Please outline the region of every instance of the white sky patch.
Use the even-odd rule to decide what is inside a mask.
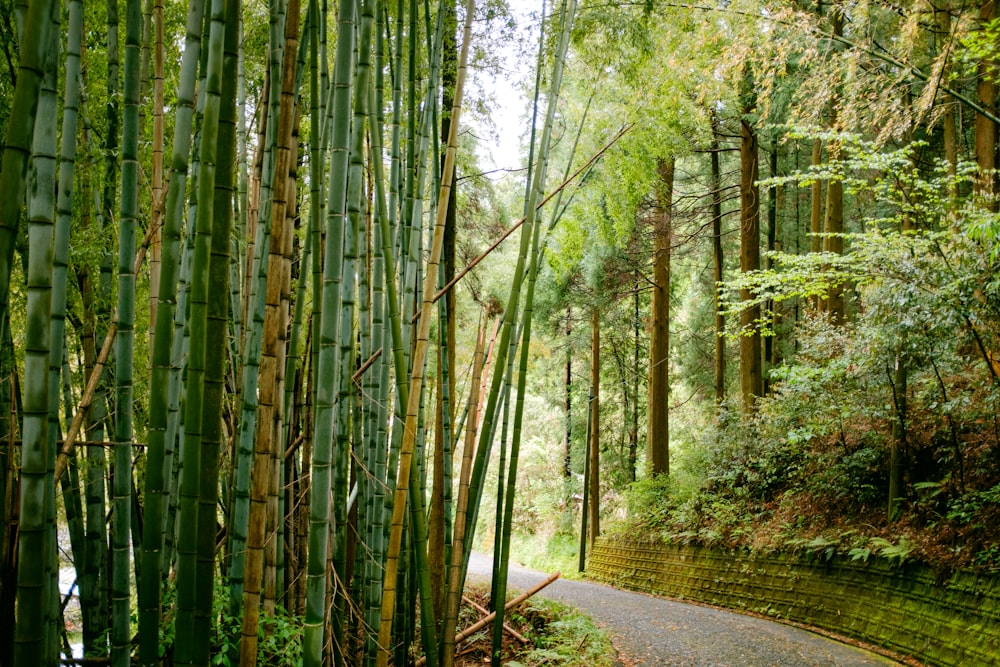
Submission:
[[[479,70],[476,75],[489,78],[478,82],[486,93],[492,95],[496,102],[492,115],[495,133],[473,121],[472,130],[480,140],[478,156],[484,171],[521,169],[527,157],[522,152],[522,147],[527,141],[527,111],[531,102],[520,87],[533,70],[536,57],[534,50],[524,50],[515,42],[505,41],[496,45],[503,63],[497,75]],[[538,19],[541,5],[537,0],[507,0],[520,31],[531,30],[533,44],[537,44]],[[504,172],[498,171],[495,176],[500,178]]]

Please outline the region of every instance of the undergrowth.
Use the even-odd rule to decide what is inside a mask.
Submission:
[[[544,666],[567,667],[610,667],[615,664],[615,652],[607,632],[596,626],[590,617],[560,602],[534,596],[506,614],[505,622],[526,639],[526,643],[521,643],[505,633],[502,663],[508,667],[538,667]],[[459,647],[456,656],[456,666],[467,667],[488,663],[491,647],[491,631],[488,627]],[[469,596],[484,606],[488,603],[489,592],[486,587],[474,586],[469,589]],[[467,606],[462,614],[470,623],[477,618],[477,613]]]

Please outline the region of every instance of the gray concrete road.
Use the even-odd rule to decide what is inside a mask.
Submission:
[[[560,579],[541,591],[538,595],[561,601],[585,611],[610,633],[623,666],[732,667],[854,667],[900,664],[877,655],[798,628],[754,617],[617,589],[606,585],[589,582]],[[508,587],[524,591],[545,579],[547,575],[511,564]],[[489,580],[492,557],[474,552],[470,564],[469,580]]]

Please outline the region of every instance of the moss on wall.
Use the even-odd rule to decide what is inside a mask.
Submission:
[[[588,571],[592,578],[631,589],[743,611],[750,611],[805,624],[870,643],[936,666],[1000,665],[1000,590],[996,578],[968,572],[941,574],[919,564],[896,565],[872,558],[866,564],[837,556],[782,554],[756,555],[740,549],[731,551],[662,543],[611,541],[601,537],[590,556]]]

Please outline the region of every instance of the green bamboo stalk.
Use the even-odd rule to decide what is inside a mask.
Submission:
[[[216,554],[216,522],[219,481],[219,454],[224,440],[222,416],[224,407],[225,379],[229,305],[225,299],[214,298],[209,301],[207,312],[206,359],[203,396],[205,405],[202,430],[202,459],[199,495],[197,551],[198,555],[194,658],[198,665],[209,664]],[[237,62],[239,31],[231,19],[240,15],[241,0],[225,0],[220,11],[213,5],[212,29],[209,47],[209,93],[213,90],[212,76],[221,77],[215,178],[212,205],[211,257],[208,276],[210,294],[225,294],[229,292],[230,269],[230,235],[233,217],[236,120],[236,81],[222,73],[232,71]],[[215,51],[216,31],[224,33],[221,62],[216,72]]]
[[[296,245],[294,239],[297,217],[297,201],[296,194],[299,135],[301,113],[295,112],[291,141],[292,151],[289,161],[288,187],[291,192],[286,208],[286,260],[281,291],[281,309],[286,319],[291,309],[291,329],[286,338],[282,332],[283,365],[280,370],[283,387],[281,402],[282,423],[276,432],[277,443],[272,448],[272,483],[269,494],[267,534],[275,533],[275,539],[268,541],[265,553],[264,587],[265,609],[271,614],[279,601],[288,609],[289,605],[285,598],[294,573],[289,571],[295,563],[286,560],[286,555],[294,546],[294,531],[290,531],[295,504],[290,500],[294,485],[293,459],[284,455],[298,427],[297,370],[301,364],[299,344],[304,308],[305,287],[308,283],[307,270],[311,244],[307,243],[301,252],[294,299],[292,296],[292,259]],[[294,79],[294,108],[299,110],[301,94],[312,38],[311,15],[308,11],[297,51]],[[312,236],[307,228],[306,238]],[[309,224],[315,226],[311,218]]]
[[[260,124],[264,131],[257,149],[262,154],[259,186],[260,194],[260,209],[256,218],[248,214],[245,230],[254,243],[248,245],[248,272],[242,346],[241,409],[233,491],[233,507],[230,525],[230,612],[234,617],[243,614],[247,551],[246,547],[250,523],[251,468],[253,464],[256,434],[260,364],[266,303],[266,288],[269,264],[264,255],[271,244],[272,222],[271,212],[272,190],[275,168],[272,147],[276,143],[281,92],[281,78],[277,75],[283,65],[285,8],[282,2],[271,2],[269,24],[270,57],[267,73],[267,105],[262,108],[263,119]]]
[[[102,657],[107,655],[107,543],[105,531],[105,480],[107,465],[103,447],[85,448],[84,479],[86,502],[85,546],[80,586],[84,657]],[[108,300],[97,296],[102,281],[92,279],[90,271],[86,270],[82,276],[81,292],[84,310],[83,345],[87,381],[95,371],[95,337],[104,333],[97,328],[98,312],[105,310]],[[103,386],[99,384],[95,392],[86,432],[91,441],[103,442],[105,436],[106,402]],[[93,196],[95,206],[84,208],[81,218],[81,227],[85,229],[91,226],[90,210],[100,211],[100,199],[96,188],[92,188],[88,172],[84,170],[81,190]],[[84,136],[89,139],[90,133],[85,123]]]
[[[403,517],[405,512],[410,479],[410,471],[415,441],[419,403],[423,380],[423,370],[431,319],[431,308],[443,241],[444,220],[453,177],[453,168],[457,146],[457,135],[462,102],[467,59],[471,40],[471,27],[475,5],[474,0],[468,0],[466,7],[466,20],[456,85],[455,98],[438,203],[438,210],[429,260],[424,282],[424,295],[411,369],[409,394],[407,398],[407,411],[396,486],[394,493],[390,538],[386,560],[379,642],[382,648],[379,653],[378,666],[383,667],[388,663],[388,644],[391,633],[391,612],[395,598],[396,575],[402,539]]]
[[[365,619],[364,666],[369,667],[375,664],[377,653],[377,634],[372,630],[378,626],[381,602],[381,575],[384,552],[384,516],[386,472],[386,428],[388,417],[390,356],[383,353],[378,366],[380,373],[370,372],[365,375],[366,395],[373,397],[375,409],[370,411],[367,460],[372,488],[368,498],[367,520],[364,540],[371,555],[365,575],[366,580],[364,597]],[[371,146],[375,209],[374,214],[372,273],[372,313],[370,350],[384,348],[387,343],[385,313],[388,307],[385,292],[385,262],[383,249],[392,244],[384,236],[389,227],[382,156],[383,107],[378,98],[383,83],[381,77],[384,42],[380,29],[376,45],[376,84],[370,91],[369,118],[369,133]]]
[[[322,310],[319,327],[317,377],[325,379],[316,386],[314,444],[311,463],[312,481],[305,621],[303,647],[303,666],[318,667],[322,662],[327,553],[329,541],[331,515],[329,497],[323,490],[332,488],[334,411],[337,364],[337,347],[334,342],[339,340],[339,281],[341,274],[343,231],[346,221],[346,204],[350,133],[351,129],[351,98],[354,63],[355,2],[341,2],[338,20],[338,33],[333,75],[333,95],[329,111],[333,114],[330,129],[331,162],[322,290],[320,296]]]
[[[54,488],[46,491],[46,522],[47,528],[45,553],[47,612],[44,653],[41,657],[44,663],[53,664],[59,659],[61,641],[65,645],[65,626],[60,599],[56,501]],[[45,122],[49,129],[39,133],[40,125],[36,123],[36,142],[29,174],[29,193],[36,196],[32,186],[39,182],[50,187],[58,182],[56,122]],[[55,119],[58,113],[58,61],[60,53],[61,12],[55,10],[51,17],[49,56],[39,104],[39,117],[43,119]],[[58,404],[59,388],[58,375],[53,379],[50,371],[49,404],[55,408],[55,420],[50,410],[46,448],[47,460],[46,483],[54,486],[54,474],[56,446],[58,435]],[[39,211],[51,226],[50,249],[53,254],[44,260],[50,263],[52,274],[50,278],[51,292],[55,292],[54,278],[56,273],[55,260],[55,212],[51,193],[47,193],[44,208]],[[61,361],[63,344],[49,348],[50,365],[54,356]],[[50,316],[50,332],[53,323]]]
[[[77,573],[78,586],[83,576],[85,541],[84,517],[80,486],[79,463],[75,451],[71,456],[65,483],[61,479],[60,482],[71,544],[74,567]],[[64,363],[61,371],[63,404],[65,412],[71,420],[73,414],[72,395],[72,380],[68,357],[64,354]]]
[[[134,262],[138,208],[138,165],[141,16],[141,0],[129,0],[126,4],[126,29],[124,75],[124,99],[118,268],[118,330],[115,341],[115,363],[116,409],[114,433],[115,449],[113,480],[112,549],[112,569],[111,588],[112,610],[111,658],[114,667],[124,667],[129,663],[131,654],[129,545],[131,518],[133,411],[133,368],[135,301],[135,275]]]
[[[55,501],[51,468],[54,458],[54,447],[49,426],[50,358],[55,207],[57,128],[55,123],[42,122],[34,124],[31,142],[31,176],[27,196],[29,259],[26,273],[27,315],[25,326],[25,363],[21,468],[20,533],[18,548],[17,599],[14,656],[14,665],[51,664],[57,656],[58,638],[52,603],[58,592],[54,587],[55,537]],[[48,119],[56,114],[56,58],[58,51],[52,43],[59,35],[50,28],[46,30],[45,69],[39,93],[38,112],[40,118]],[[53,15],[45,15],[42,20],[51,21]]]
[[[8,119],[3,154],[0,160],[0,321],[6,321],[9,315],[10,281],[15,241],[18,231],[26,183],[27,169],[38,106],[38,100],[49,47],[50,16],[55,5],[54,0],[33,0],[28,5],[19,42],[19,57],[17,81]]]
[[[495,535],[499,538],[502,534],[505,481],[507,461],[507,433],[509,422],[509,410],[514,358],[520,336],[511,336],[506,367],[501,393],[502,411],[501,446],[498,469],[497,496],[495,516]],[[526,166],[525,191],[523,206],[523,217],[527,219],[531,198],[531,190],[535,165],[537,118],[541,88],[542,64],[544,55],[546,4],[543,0],[539,33],[539,42],[536,63],[535,82],[528,158]],[[492,569],[490,608],[495,611],[499,602],[503,606],[504,595],[500,595],[498,589],[501,567],[502,539],[495,539]],[[494,632],[494,644],[498,645]],[[492,443],[492,432],[489,437]],[[496,423],[492,427],[495,432]],[[502,628],[502,623],[496,626]]]
[[[175,629],[175,664],[208,665],[213,574],[219,425],[221,418],[221,367],[217,364],[224,359],[223,340],[227,307],[226,299],[214,299],[215,333],[209,334],[209,296],[219,285],[213,284],[210,274],[214,263],[221,263],[223,288],[228,277],[229,207],[224,197],[231,197],[230,190],[218,195],[223,219],[216,228],[214,223],[218,150],[226,16],[224,0],[212,0],[204,89],[205,101],[200,127],[198,205],[194,233],[194,257],[191,269],[190,315],[188,319],[189,343],[186,386],[184,393],[184,432],[181,455],[184,467],[181,479],[178,525],[177,598]],[[212,396],[206,397],[206,372],[210,358],[215,360]],[[222,232],[222,258],[213,261],[213,249],[218,254],[218,241],[212,246],[216,234]],[[203,431],[206,425],[213,431],[214,443],[203,445]],[[221,158],[231,165],[231,158],[223,154]],[[208,347],[210,334],[215,346]],[[200,517],[203,507],[209,516]],[[205,538],[209,541],[206,555]],[[220,268],[215,265],[216,277]]]
[[[249,142],[246,115],[246,92],[245,49],[238,49],[236,66],[237,124],[236,130],[237,162],[236,174],[237,184],[236,206],[237,214],[236,225],[238,230],[248,230],[249,212],[248,161],[247,155]],[[240,359],[240,350],[239,341],[243,340],[243,311],[241,304],[243,300],[241,263],[242,249],[247,239],[242,238],[234,238],[232,256],[234,275],[231,280],[232,299],[230,325],[233,329],[232,355],[234,359]],[[237,22],[237,40],[242,44],[244,32],[242,12],[240,12]]]
[[[524,314],[522,320],[522,328],[513,433],[507,482],[506,498],[503,507],[503,526],[499,535],[501,544],[499,577],[494,583],[494,604],[497,615],[494,627],[492,661],[493,667],[499,667],[501,658],[504,606],[506,595],[510,550],[510,542],[520,443],[523,418],[526,377],[531,334],[534,294],[541,251],[539,241],[541,234],[540,218],[536,216],[533,233],[533,245],[529,268]],[[538,168],[538,173],[545,173],[544,157],[543,164]],[[540,191],[536,191],[535,197],[541,197]]]
[[[333,551],[334,577],[339,583],[335,590],[331,621],[333,632],[334,665],[342,665],[344,660],[347,584],[348,586],[346,552],[348,533],[347,493],[349,460],[351,448],[351,410],[355,388],[352,378],[355,359],[354,347],[355,333],[353,325],[356,307],[358,258],[361,233],[360,221],[363,196],[365,123],[367,119],[371,66],[371,46],[374,21],[374,0],[365,0],[361,5],[353,89],[353,125],[349,151],[343,249],[340,287],[339,362],[336,422],[335,426],[336,442],[333,481],[335,539]]]
[[[145,481],[145,515],[142,559],[146,576],[138,583],[139,603],[139,645],[140,665],[157,665],[159,658],[159,629],[161,602],[160,594],[164,563],[169,564],[169,558],[164,558],[164,532],[172,536],[172,513],[163,511],[171,493],[169,481],[174,467],[172,451],[174,437],[169,428],[171,414],[170,405],[176,405],[179,392],[179,367],[175,371],[173,361],[183,349],[182,337],[175,333],[178,267],[181,263],[181,237],[185,188],[189,169],[188,161],[194,112],[194,91],[201,46],[201,30],[204,12],[204,0],[191,0],[188,8],[185,49],[182,57],[177,97],[173,146],[162,236],[162,260],[152,357],[146,476]]]
[[[147,5],[147,21],[152,34],[144,36],[143,63],[143,74],[145,78],[150,59],[152,63],[152,104],[153,108],[151,183],[151,217],[150,224],[155,231],[151,243],[149,271],[149,350],[151,355],[155,347],[156,310],[159,302],[159,288],[162,269],[162,245],[161,230],[165,210],[164,187],[164,163],[165,125],[164,111],[165,83],[165,58],[163,0],[148,0]],[[150,55],[150,38],[153,42],[152,51]]]
[[[389,194],[387,213],[391,229],[398,229],[399,215],[402,198],[403,177],[402,154],[402,123],[403,101],[402,93],[403,35],[404,0],[397,0],[396,11],[396,44],[391,71],[393,75],[392,82],[392,100],[391,137],[390,141],[391,151]],[[386,15],[387,33],[389,20],[388,11]]]
[[[534,218],[537,214],[537,205],[545,181],[544,158],[534,173],[526,223],[522,226],[518,260],[513,274],[511,290],[505,310],[500,346],[496,363],[498,368],[506,362],[514,322],[518,316],[521,288],[534,225]],[[484,416],[482,432],[472,475],[470,511],[466,519],[466,533],[471,537],[466,541],[461,568],[461,580],[464,585],[464,576],[471,551],[471,538],[474,533],[490,449],[499,395],[502,384],[502,374],[496,373],[493,378]],[[555,118],[556,103],[568,46],[569,34],[576,6],[576,0],[563,0],[562,27],[551,76],[546,117],[538,152],[543,159],[547,154]]]
[[[54,246],[52,273],[52,309],[50,331],[50,384],[49,391],[50,413],[49,437],[52,457],[49,464],[54,474],[55,444],[60,438],[59,403],[60,374],[65,371],[63,376],[67,385],[70,381],[65,338],[66,302],[74,177],[73,173],[76,151],[78,110],[80,98],[80,50],[82,39],[82,2],[74,0],[68,6],[67,53],[65,63],[64,95],[56,202],[56,216],[53,240]],[[84,529],[78,470],[75,455],[70,462],[70,472],[62,486],[65,512],[70,533],[75,566],[79,571],[83,570],[84,545]],[[56,21],[51,29],[58,35],[59,25]],[[57,11],[53,16],[55,22],[59,16]]]
[[[168,412],[164,440],[163,469],[164,481],[162,506],[167,507],[164,513],[161,561],[161,575],[165,584],[176,560],[177,524],[180,479],[183,468],[183,460],[181,456],[181,436],[183,432],[182,391],[184,382],[183,373],[190,343],[186,323],[190,293],[189,278],[194,252],[194,231],[195,217],[188,217],[184,230],[184,246],[178,274],[176,305],[172,306],[174,311],[173,338],[171,349],[172,364],[167,385]],[[197,182],[198,163],[192,160],[191,169],[192,181]],[[197,199],[193,193],[191,199]]]
[[[468,411],[472,419],[466,428],[462,459],[459,475],[459,482],[451,557],[448,572],[448,585],[445,614],[442,625],[442,665],[446,666],[453,664],[454,658],[458,602],[461,596],[460,558],[464,550],[469,496],[469,484],[472,470],[478,423],[477,406],[480,400],[480,382],[483,365],[483,351],[485,344],[485,330],[482,322],[480,323],[473,360],[468,403]]]

